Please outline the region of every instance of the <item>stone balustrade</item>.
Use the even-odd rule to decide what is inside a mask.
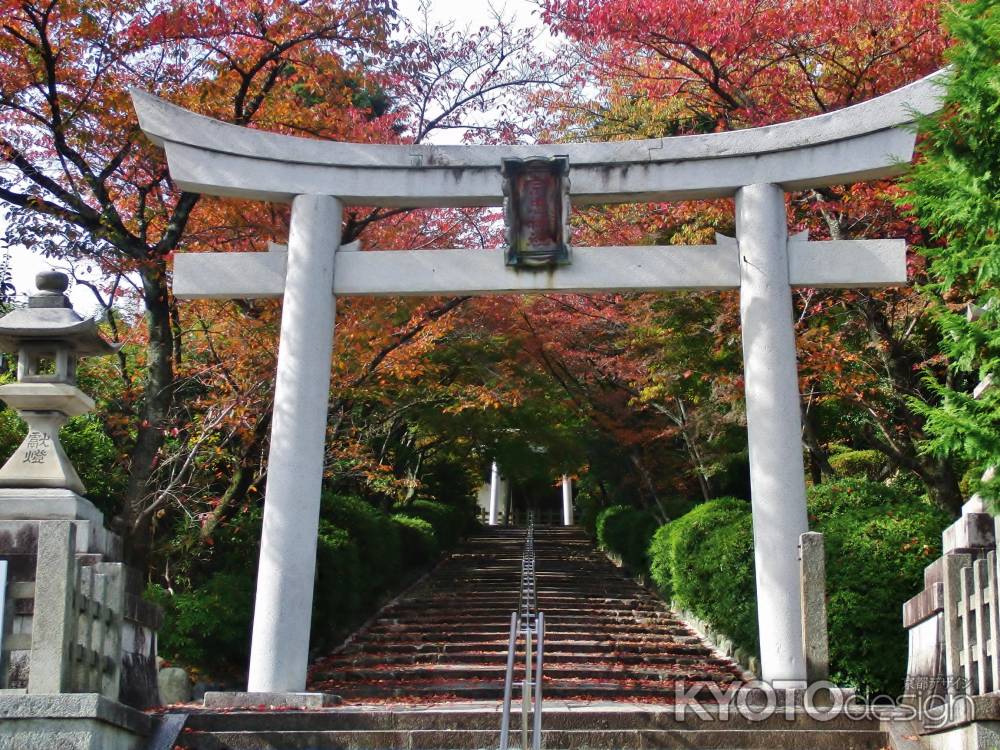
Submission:
[[[0,689],[33,694],[97,693],[109,699],[144,708],[158,703],[155,688],[155,632],[159,625],[160,611],[140,598],[137,577],[121,562],[109,562],[103,554],[81,552],[78,534],[90,531],[71,520],[52,520],[23,524],[19,537],[22,544],[3,551],[10,559],[0,561],[0,678]]]
[[[970,569],[976,561],[985,560],[996,548],[995,519],[986,510],[981,500],[977,497],[964,504],[962,516],[943,532],[943,556],[926,567],[924,575],[924,590],[903,604],[903,623],[908,632],[909,650],[907,669],[907,691],[919,695],[944,695],[957,689],[964,680],[956,663],[949,664],[948,654],[956,655],[961,649],[956,645],[948,646],[950,640],[957,645],[961,639],[961,624],[957,606],[963,570]],[[949,596],[955,605],[953,609],[948,607]]]

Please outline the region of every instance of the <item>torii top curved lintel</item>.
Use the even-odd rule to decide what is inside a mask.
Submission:
[[[498,205],[502,202],[500,168],[502,158],[535,155],[567,155],[571,166],[571,197],[578,204],[709,198],[731,195],[744,184],[777,183],[788,191],[881,178],[897,175],[911,158],[916,134],[908,126],[917,114],[929,114],[939,109],[943,70],[880,97],[830,113],[776,125],[720,133],[630,141],[519,146],[491,145],[391,145],[321,141],[240,127],[199,115],[136,89],[130,91],[141,127],[149,138],[165,148],[172,177],[182,189],[208,194],[277,201],[308,193],[334,195],[349,204],[392,206],[447,206]]]

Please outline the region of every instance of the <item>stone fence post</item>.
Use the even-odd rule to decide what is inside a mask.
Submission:
[[[800,587],[802,606],[802,622],[803,650],[806,662],[807,682],[812,683],[829,679],[829,657],[826,600],[825,551],[823,534],[816,532],[807,532],[800,535],[799,550],[800,574]]]
[[[34,610],[32,624],[30,668],[28,686],[28,693],[68,693],[72,687],[71,663],[74,641],[76,561],[74,553],[76,546],[76,528],[70,521],[54,521],[39,523]]]

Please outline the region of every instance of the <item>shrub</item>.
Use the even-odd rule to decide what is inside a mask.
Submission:
[[[334,526],[344,530],[357,548],[360,564],[362,597],[365,602],[374,602],[381,593],[387,590],[400,579],[402,568],[402,554],[398,528],[389,517],[361,498],[348,495],[327,495],[323,497],[322,518]]]
[[[166,658],[212,670],[228,672],[241,668],[247,663],[250,640],[250,628],[253,605],[253,580],[251,571],[215,573],[197,588],[171,596],[167,590],[157,585],[150,585],[146,596],[164,609],[164,623],[158,637],[159,652]]]
[[[645,573],[648,568],[647,550],[650,540],[658,525],[655,518],[647,511],[623,505],[616,505],[602,511],[597,515],[596,530],[598,543],[601,548],[617,555],[630,570],[637,573]]]
[[[851,511],[864,510],[885,510],[911,503],[914,496],[903,488],[892,485],[873,482],[859,477],[846,477],[810,487],[808,491],[808,506],[811,523],[822,522],[829,518],[839,516]]]
[[[627,505],[615,505],[606,508],[597,513],[594,525],[596,538],[599,546],[603,549],[610,549],[606,539],[606,527],[609,521],[618,515],[630,513],[634,509]]]
[[[363,611],[363,590],[367,595],[370,591],[362,576],[362,567],[359,545],[352,539],[347,531],[324,519],[319,524],[317,552],[317,562],[312,619],[311,644],[313,648],[327,645],[336,639],[342,632],[355,624]]]
[[[921,589],[923,568],[939,555],[940,535],[949,518],[923,499],[916,499],[904,489],[851,477],[809,489],[809,508],[812,527],[825,535],[827,566],[828,620],[832,679],[837,683],[875,692],[898,692],[906,666],[907,639],[899,615],[902,603]],[[730,637],[737,645],[756,652],[757,636],[752,523],[749,503],[728,497],[708,502],[657,530],[649,547],[651,577],[661,592]]]
[[[400,511],[407,515],[425,520],[432,526],[441,548],[451,548],[458,542],[468,527],[468,520],[463,509],[457,506],[424,499],[417,499],[404,506]]]
[[[418,567],[426,564],[436,559],[440,551],[440,547],[433,526],[426,520],[413,516],[402,514],[396,514],[390,517],[396,525],[400,535],[404,562],[409,567]]]
[[[735,644],[751,652],[757,652],[757,620],[754,573],[752,522],[749,502],[736,498],[721,498],[698,505],[690,512],[657,530],[649,547],[651,577],[664,596],[673,600],[730,637]]]
[[[671,542],[671,523],[660,526],[655,532],[650,542],[648,553],[650,578],[662,597],[668,601],[673,600],[673,592],[672,575],[673,562]]]
[[[886,466],[886,456],[877,450],[847,450],[830,456],[829,461],[831,467],[840,477],[861,477],[873,481],[878,480]]]
[[[816,528],[825,534],[827,564],[828,620],[832,677],[843,684],[877,692],[896,692],[902,686],[907,656],[907,637],[899,614],[902,603],[921,589],[924,568],[940,554],[941,531],[948,523],[948,516],[927,502],[885,485],[854,479],[821,485],[810,492],[810,514],[816,518]]]
[[[577,504],[579,511],[577,522],[586,532],[591,537],[596,537],[596,528],[597,518],[603,509],[603,507],[599,499],[592,494],[585,495],[581,493],[577,498]]]

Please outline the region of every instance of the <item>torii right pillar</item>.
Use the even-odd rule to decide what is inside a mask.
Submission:
[[[736,230],[740,261],[740,297],[757,594],[762,681],[790,686],[806,686],[806,665],[803,651],[798,556],[799,535],[808,531],[797,364],[787,246],[788,242],[784,191],[775,184],[756,184],[741,188],[736,194]]]

